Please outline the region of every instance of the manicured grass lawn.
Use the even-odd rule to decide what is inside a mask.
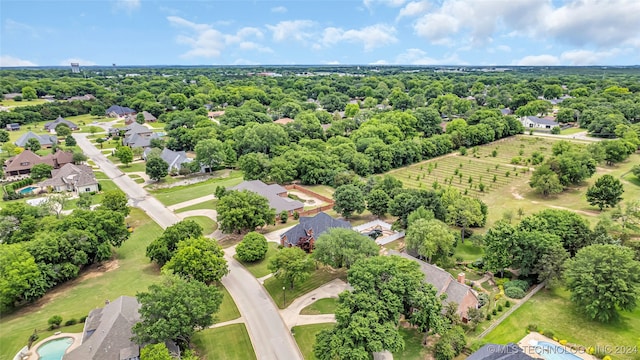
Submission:
[[[318,324],[306,325],[292,327],[292,331],[297,344],[305,360],[312,360],[316,359],[313,353],[313,347],[315,343],[316,339],[316,335],[321,331],[325,329],[330,329],[336,324],[330,323],[322,323]]]
[[[240,314],[235,303],[230,295],[224,286],[220,285],[219,284],[218,288],[223,294],[223,300],[221,304],[218,313],[214,316],[216,316],[216,322],[220,323],[236,319],[240,317]]]
[[[164,129],[167,124],[166,123],[158,122],[148,122],[145,124],[155,129]]]
[[[175,210],[176,213],[178,213],[195,210],[211,209],[215,211],[218,199],[215,200],[210,200],[199,203],[189,206]]]
[[[572,127],[564,130],[561,130],[561,135],[569,135],[578,133],[586,131],[586,129],[584,129],[576,127]]]
[[[124,172],[128,173],[133,172],[145,172],[146,170],[146,163],[144,162],[136,162],[138,163],[133,163],[126,165],[118,165],[118,169],[119,168]]]
[[[310,315],[327,314],[331,314],[335,313],[336,308],[337,304],[337,298],[324,298],[317,300],[313,303],[302,309],[300,313],[302,315]]]
[[[61,315],[64,321],[73,318],[78,319],[87,315],[89,311],[95,308],[104,306],[105,299],[113,300],[122,295],[135,296],[136,292],[145,291],[150,284],[158,283],[161,279],[158,268],[145,257],[145,249],[150,242],[161,234],[161,228],[144,214],[141,210],[133,208],[127,221],[136,228],[130,238],[119,248],[114,250],[114,262],[108,264],[109,271],[100,270],[92,271],[90,276],[83,274],[77,279],[59,286],[50,291],[44,298],[31,305],[18,309],[14,313],[3,316],[0,326],[0,360],[11,359],[20,348],[25,345],[30,334],[36,329],[45,329],[47,325],[47,319],[54,315]]]
[[[407,329],[400,327],[399,331],[405,343],[405,349],[402,351],[397,353],[393,353],[394,359],[413,360],[418,360],[425,359],[427,351],[425,347],[422,344],[423,334],[419,332],[414,329]]]
[[[304,188],[308,189],[314,192],[327,197],[332,198],[335,191],[335,189],[327,185],[305,185]]]
[[[248,333],[244,324],[234,324],[212,329],[207,329],[197,332],[192,339],[192,343],[196,346],[198,353],[203,360],[245,360],[256,359],[255,355]]]
[[[165,205],[172,205],[189,200],[195,199],[207,195],[213,194],[217,186],[231,187],[242,182],[242,171],[232,171],[228,177],[222,178],[213,178],[206,181],[191,185],[178,186],[170,188],[154,190],[149,191],[161,202]]]
[[[12,99],[2,99],[0,102],[0,106],[13,107],[18,107],[31,106],[38,105],[46,103],[50,102],[44,99],[24,100],[20,101],[16,101]]]
[[[459,240],[457,246],[454,252],[453,258],[462,257],[464,261],[474,261],[482,257],[484,253],[483,249],[480,247],[474,246],[470,240],[466,239],[463,245]]]
[[[108,176],[101,171],[95,171],[94,169],[94,174],[96,178],[96,179],[100,180],[109,179]]]
[[[302,295],[319,287],[334,279],[339,278],[346,280],[346,271],[343,269],[336,270],[325,267],[315,271],[314,271],[306,281],[300,284],[295,285],[294,289],[290,289],[288,284],[286,284],[286,304],[283,303],[285,294],[283,294],[283,282],[282,282],[274,277],[267,279],[264,284],[266,289],[272,297],[277,306],[282,309],[291,304],[296,299]]]
[[[601,346],[610,345],[631,347],[640,345],[640,307],[631,313],[627,312],[621,312],[621,318],[619,322],[604,324],[589,320],[576,309],[569,299],[570,293],[563,289],[555,289],[550,291],[541,291],[524,304],[484,338],[488,342],[502,344],[518,341],[526,335],[526,327],[530,324],[537,324],[539,329],[553,331],[555,337],[586,346]],[[614,359],[638,359],[638,353],[634,354],[611,354]]]
[[[267,275],[272,272],[268,269],[270,258],[276,254],[278,250],[278,245],[272,242],[268,242],[268,250],[266,254],[264,259],[260,261],[250,263],[241,261],[235,255],[234,257],[250,272],[251,272],[254,277],[259,278]]]
[[[217,229],[218,225],[217,223],[210,218],[205,216],[195,216],[191,217],[188,217],[184,219],[186,220],[190,220],[194,221],[200,225],[203,229],[203,234],[207,235],[212,233]]]

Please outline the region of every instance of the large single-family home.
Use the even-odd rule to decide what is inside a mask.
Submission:
[[[506,345],[492,344],[491,343],[483,346],[467,358],[467,360],[532,360],[536,358],[530,356],[514,343],[510,343]]]
[[[90,94],[86,94],[82,96],[74,96],[67,99],[67,101],[84,101],[95,100],[96,98],[94,95]]]
[[[16,131],[20,130],[20,124],[16,123],[9,123],[11,124],[7,124],[5,128],[6,128],[7,131]]]
[[[76,348],[63,355],[62,360],[140,360],[140,347],[130,339],[133,337],[132,328],[141,319],[139,312],[140,305],[135,297],[127,296],[122,296],[111,302],[107,302],[104,308],[100,308],[90,311],[85,321],[80,345]]]
[[[123,128],[115,129],[113,128],[109,130],[110,134],[123,132],[124,136],[122,141],[123,145],[133,147],[140,147],[145,148],[149,147],[152,139],[156,138],[160,138],[160,136],[147,127],[143,125],[133,122],[133,123]]]
[[[275,124],[279,124],[284,125],[294,122],[294,119],[289,118],[285,117],[274,121]]]
[[[113,117],[121,118],[126,116],[127,115],[137,114],[136,113],[136,111],[130,108],[117,105],[111,105],[105,112],[106,116]]]
[[[49,122],[44,125],[44,130],[52,132],[55,131],[56,127],[61,124],[63,124],[67,126],[73,131],[78,130],[79,128],[76,124],[63,118],[60,115],[55,121]]]
[[[336,219],[323,212],[321,212],[312,217],[300,217],[300,222],[289,230],[280,235],[280,242],[282,247],[290,247],[297,246],[307,251],[312,251],[314,247],[314,244],[318,237],[332,228],[340,228],[351,229],[351,224],[347,221]]]
[[[287,211],[291,216],[295,212],[301,212],[305,206],[302,202],[288,198],[287,190],[283,187],[277,184],[268,185],[259,180],[253,180],[251,181],[245,181],[231,188],[231,190],[247,190],[258,194],[268,199],[270,206],[275,209],[277,215],[283,211]]]
[[[36,134],[31,131],[29,131],[16,140],[15,145],[19,147],[25,147],[29,140],[33,138],[37,140],[42,148],[51,148],[55,144],[57,144],[57,137],[53,135],[48,134],[40,135]]]
[[[146,111],[144,111],[141,113],[143,117],[145,122],[153,122],[157,121],[157,118],[150,113]],[[133,114],[129,115],[125,115],[125,124],[128,125],[137,122],[137,118],[138,114]]]
[[[73,161],[73,153],[59,150],[54,154],[49,154],[45,156],[41,157],[29,150],[25,150],[16,156],[9,159],[4,163],[4,173],[5,177],[24,175],[29,175],[31,170],[34,165],[44,163],[50,165],[55,169],[57,169]]]
[[[536,117],[538,116],[527,116],[519,118],[525,128],[532,128],[551,129],[556,126],[560,124],[555,121],[547,119]]]
[[[49,188],[55,192],[73,192],[78,194],[85,193],[98,192],[99,190],[98,182],[91,168],[86,165],[76,165],[69,163],[58,169],[52,171],[52,179],[47,179],[39,183],[40,188]]]
[[[161,151],[160,156],[168,165],[168,169],[169,173],[175,172],[179,172],[183,168],[188,166],[194,159],[188,158],[185,151],[173,151],[169,149],[165,148]],[[153,149],[149,147],[144,150],[143,157],[146,161],[149,154]]]
[[[468,308],[479,308],[479,302],[477,293],[472,288],[465,284],[465,273],[460,273],[456,279],[447,271],[437,266],[420,260],[404,252],[401,253],[393,250],[389,250],[389,255],[398,255],[417,262],[420,266],[420,270],[425,274],[425,281],[431,284],[436,288],[438,296],[446,293],[446,299],[442,301],[445,303],[455,302],[458,306],[457,312],[465,323],[468,319]]]

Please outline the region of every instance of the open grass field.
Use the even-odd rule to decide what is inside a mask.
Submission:
[[[640,347],[640,307],[631,313],[622,312],[620,321],[609,324],[604,324],[589,320],[576,309],[569,299],[570,293],[564,289],[542,290],[523,305],[483,339],[489,342],[503,344],[510,342],[517,342],[526,335],[526,327],[530,324],[536,324],[540,330],[552,330],[556,338],[587,346],[615,346]],[[633,354],[610,354],[613,359],[635,360],[640,359],[640,351]]]
[[[202,360],[247,360],[256,359],[255,355],[248,333],[244,324],[233,324],[217,328],[203,330],[196,333],[191,341],[195,344],[198,354]]]
[[[258,261],[250,263],[239,260],[235,254],[234,258],[240,262],[254,277],[259,278],[267,275],[271,273],[271,272],[268,268],[269,263],[271,258],[277,253],[278,249],[278,244],[269,241],[268,246],[268,250],[263,260]]]
[[[44,99],[24,100],[20,101],[16,101],[13,99],[2,99],[0,102],[0,106],[10,107],[17,107],[32,106],[47,103],[50,101]]]
[[[217,200],[211,200],[205,201],[189,206],[177,209],[175,212],[178,213],[189,211],[198,210],[202,210],[209,209],[214,210],[216,209],[217,201],[219,200],[215,199]]]
[[[337,298],[323,298],[317,300],[311,304],[301,310],[300,314],[303,315],[334,314],[336,309],[337,303]]]
[[[217,229],[218,225],[215,221],[208,217],[204,216],[191,216],[193,217],[188,217],[184,219],[186,220],[190,220],[194,221],[200,225],[203,229],[203,234],[207,235],[212,233]]]
[[[296,326],[292,328],[292,332],[300,350],[305,360],[312,360],[316,359],[313,353],[313,348],[316,339],[316,335],[321,331],[325,329],[330,329],[335,325],[332,323],[321,323],[319,324],[314,324],[308,325]]]
[[[175,187],[153,190],[149,190],[157,199],[165,205],[172,205],[197,198],[214,193],[217,186],[231,187],[242,182],[242,171],[232,171],[228,177],[220,178],[221,177],[211,179],[206,181],[191,185],[175,186]]]
[[[288,284],[285,286],[283,282],[273,277],[266,280],[264,285],[278,307],[281,309],[285,308],[289,305],[296,299],[302,295],[327,283],[337,278],[341,278],[346,281],[346,271],[343,269],[336,270],[327,267],[323,267],[318,270],[314,271],[311,275],[305,282],[295,285],[294,289],[290,289]],[[285,294],[282,289],[284,285],[286,288]],[[284,298],[286,295],[286,305],[284,302]]]
[[[584,129],[576,127],[572,127],[567,129],[561,130],[561,135],[569,135],[584,132],[587,130],[585,129]]]

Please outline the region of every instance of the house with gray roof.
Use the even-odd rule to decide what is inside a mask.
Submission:
[[[467,358],[467,360],[531,360],[535,359],[527,354],[519,347],[516,344],[510,343],[506,345],[491,344],[491,343],[483,346]]]
[[[275,209],[277,215],[283,211],[287,211],[291,216],[295,212],[301,212],[305,206],[302,202],[288,198],[287,190],[283,187],[277,184],[268,185],[259,180],[253,180],[251,181],[245,181],[229,189],[232,190],[247,190],[258,194],[268,199],[270,206]]]
[[[175,172],[179,172],[183,167],[187,167],[194,160],[187,157],[186,151],[173,151],[167,148],[165,148],[161,151],[160,156],[168,165],[168,169],[169,173]],[[149,154],[153,149],[149,147],[144,150],[143,157],[146,161]]]
[[[68,163],[59,169],[51,170],[52,178],[42,181],[37,185],[43,188],[49,188],[55,192],[74,192],[78,194],[85,193],[98,192],[99,190],[98,182],[91,168],[86,165],[77,165],[70,163]]]
[[[315,241],[324,233],[333,228],[340,228],[351,229],[351,224],[347,221],[336,219],[323,212],[321,212],[312,217],[300,217],[298,224],[280,235],[280,240],[281,246],[286,247],[298,246],[310,252],[313,249]]]
[[[410,260],[415,261],[420,265],[420,269],[425,275],[425,281],[431,284],[436,288],[438,297],[443,294],[447,295],[443,303],[455,302],[458,306],[457,312],[465,323],[468,319],[468,308],[479,308],[478,294],[472,288],[465,284],[465,273],[460,273],[456,279],[447,271],[437,266],[420,260],[404,252],[401,253],[390,249],[388,254],[401,256]]]
[[[136,113],[136,111],[130,108],[117,105],[111,105],[105,112],[106,116],[112,117],[116,117],[120,118],[125,116],[127,115],[131,115]]]
[[[63,118],[60,115],[55,121],[49,122],[44,125],[44,130],[49,131],[55,131],[56,127],[61,124],[63,124],[67,126],[73,131],[78,130],[79,128],[76,124]]]
[[[105,307],[92,310],[85,321],[80,345],[63,356],[62,360],[139,360],[140,350],[138,345],[131,341],[133,334],[131,329],[140,319],[139,309],[140,305],[135,297],[127,296],[122,296],[111,302],[107,302]]]
[[[29,131],[16,140],[15,145],[19,147],[25,147],[29,140],[33,138],[37,140],[42,148],[52,148],[53,144],[57,144],[57,137],[53,135],[46,134],[42,135],[38,135],[30,131]]]
[[[152,130],[145,126],[135,122],[125,127],[115,130],[115,132],[124,132],[123,145],[131,147],[140,147],[145,148],[149,147],[152,139],[161,138],[158,134],[153,132]],[[109,133],[113,133],[113,129],[110,129]]]
[[[20,124],[16,123],[11,123],[7,124],[6,127],[5,127],[7,131],[16,131],[20,130]]]
[[[556,126],[560,125],[555,121],[547,119],[536,117],[538,116],[526,116],[519,119],[525,128],[534,128],[547,129],[551,129]]]

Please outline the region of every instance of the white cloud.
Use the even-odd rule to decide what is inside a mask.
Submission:
[[[26,60],[7,55],[1,55],[0,58],[0,67],[21,67],[32,66],[36,66],[38,65],[28,60]]]
[[[263,38],[263,33],[259,29],[251,27],[242,28],[234,34],[226,34],[219,31],[208,24],[198,24],[177,16],[168,16],[167,19],[172,26],[187,30],[186,33],[181,34],[176,37],[178,43],[190,46],[192,49],[181,56],[186,58],[199,57],[218,57],[227,46],[236,45],[243,50],[271,51],[271,49],[249,41],[248,38]]]
[[[9,33],[17,34],[23,36],[27,34],[34,38],[40,38],[39,33],[36,28],[30,25],[23,23],[10,19],[6,19],[4,23],[4,30]]]
[[[454,35],[460,30],[460,22],[456,17],[441,13],[430,13],[418,19],[414,26],[416,33],[420,36],[425,37],[435,44],[439,44],[443,45],[451,41],[449,37],[450,35]]]
[[[396,19],[397,21],[403,17],[411,17],[419,15],[426,12],[430,7],[430,3],[426,0],[416,1],[408,3],[401,9]]]
[[[414,48],[410,48],[404,52],[397,55],[394,61],[394,64],[403,65],[454,65],[465,64],[465,62],[459,59],[456,54],[449,55],[442,58],[437,58],[431,57],[424,51],[420,49]]]
[[[131,13],[135,10],[139,9],[141,6],[141,0],[116,0],[115,3],[114,8],[117,10],[123,10],[129,13]]]
[[[566,51],[561,54],[560,57],[563,61],[571,65],[580,66],[597,65],[601,65],[605,60],[615,56],[621,55],[623,53],[628,52],[629,49],[624,50],[617,48],[605,51],[594,51],[579,49]]]
[[[363,4],[368,8],[369,8],[376,3],[384,4],[385,5],[391,7],[398,7],[403,5],[406,1],[407,0],[363,0]]]
[[[532,55],[526,56],[521,59],[516,61],[514,65],[523,66],[554,66],[560,64],[560,60],[556,56],[547,54],[541,55]]]
[[[69,58],[60,62],[60,66],[70,66],[70,63],[79,63],[81,67],[84,66],[93,66],[98,64],[92,61],[78,58]]]
[[[379,60],[378,60],[374,62],[369,63],[369,65],[388,65],[389,63],[385,60],[381,60],[383,59]]]
[[[331,60],[333,61],[324,61],[323,63],[327,65],[339,65],[340,63],[340,62],[336,60]]]
[[[239,58],[233,62],[233,65],[260,65],[257,62],[245,59]]]
[[[287,8],[283,6],[279,6],[271,8],[271,12],[276,13],[285,13],[287,12]]]
[[[308,20],[291,20],[289,21],[282,21],[275,25],[266,25],[268,29],[272,31],[273,35],[273,40],[280,42],[290,39],[298,41],[307,41],[312,35],[307,30],[311,28],[315,25],[315,22]]]
[[[322,46],[327,47],[341,42],[360,43],[363,45],[365,51],[369,51],[377,47],[381,47],[399,41],[395,36],[396,30],[394,27],[383,24],[376,24],[359,29],[344,30],[340,28],[330,27],[324,29],[321,41]]]

